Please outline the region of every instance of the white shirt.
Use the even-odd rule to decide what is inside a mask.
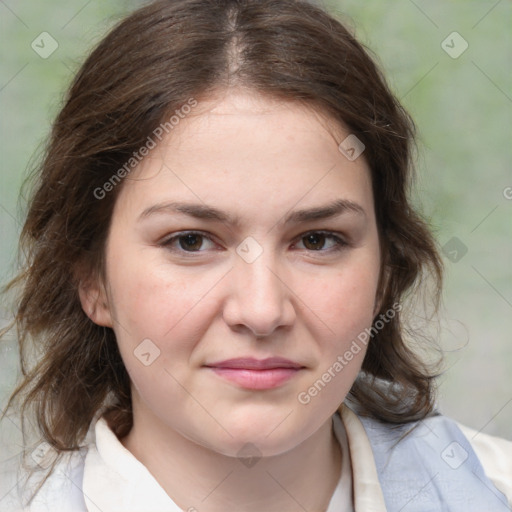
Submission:
[[[66,455],[28,508],[3,508],[4,500],[0,501],[0,510],[32,512],[182,512],[146,468],[121,444],[104,419],[99,419],[94,428],[94,439],[86,450]],[[347,407],[342,405],[338,414],[333,415],[333,428],[342,452],[341,477],[331,498],[327,512],[387,512],[369,440],[360,419]],[[504,493],[512,506],[512,442],[486,435],[459,425],[479,458],[487,475],[497,488]],[[192,503],[187,512],[196,512]]]

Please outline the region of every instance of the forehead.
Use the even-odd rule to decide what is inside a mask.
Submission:
[[[251,91],[236,89],[215,94],[199,102],[197,107],[176,126],[163,141],[162,147],[172,146],[173,150],[186,152],[204,143],[206,138],[213,142],[208,146],[209,152],[217,150],[228,155],[231,149],[235,152],[234,157],[244,151],[243,155],[250,155],[254,158],[280,154],[295,145],[294,152],[302,158],[319,149],[319,142],[337,144],[336,140],[347,130],[318,108],[312,105],[290,100],[279,99]],[[298,144],[303,147],[300,151]]]
[[[340,198],[360,204],[372,214],[373,210],[370,172],[363,155],[352,162],[339,151],[338,144],[350,134],[345,128],[320,112],[297,102],[283,101],[241,91],[219,95],[200,102],[189,115],[183,117],[132,173],[119,198],[121,204],[129,199],[131,206],[144,210],[157,203],[173,200],[192,200],[196,203],[203,202],[219,208],[244,211],[246,219],[261,217],[264,211],[288,210],[295,204],[305,207],[334,201]]]

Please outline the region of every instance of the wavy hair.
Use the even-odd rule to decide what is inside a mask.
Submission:
[[[366,147],[364,155],[370,167],[378,227],[383,256],[379,292],[381,307],[373,322],[408,295],[420,292],[426,275],[433,276],[435,301],[438,305],[442,278],[442,265],[436,244],[428,227],[410,203],[415,133],[414,123],[389,88],[372,57],[343,24],[327,12],[309,2],[289,0],[165,0],[153,2],[124,18],[94,49],[75,76],[53,127],[42,162],[33,172],[34,184],[20,241],[24,265],[6,290],[18,290],[14,323],[20,347],[22,380],[10,398],[9,405],[19,402],[22,417],[33,413],[41,436],[59,452],[78,450],[95,415],[105,412],[117,436],[124,437],[132,426],[130,380],[120,356],[113,330],[93,323],[82,310],[77,290],[82,275],[104,277],[104,250],[114,205],[123,181],[99,200],[97,191],[140,149],[158,126],[191,98],[205,98],[214,91],[241,87],[280,99],[300,102],[325,113],[360,139]],[[360,376],[355,381],[348,397],[366,414],[388,422],[403,423],[423,418],[433,412],[433,373],[406,339],[407,323],[399,311],[371,338]]]

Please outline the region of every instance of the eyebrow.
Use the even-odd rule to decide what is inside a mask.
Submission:
[[[198,203],[174,202],[167,202],[154,205],[144,210],[140,215],[138,220],[140,221],[155,214],[168,213],[181,213],[198,219],[216,221],[230,224],[237,227],[241,224],[239,216],[235,216],[211,206]],[[362,206],[352,201],[344,199],[339,199],[325,205],[293,211],[286,216],[283,224],[289,224],[319,220],[331,218],[345,214],[352,213],[366,217],[366,213]]]

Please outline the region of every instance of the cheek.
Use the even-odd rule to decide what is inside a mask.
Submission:
[[[200,303],[202,298],[215,281],[215,276],[188,275],[177,271],[164,263],[145,259],[142,254],[140,258],[122,258],[115,260],[116,264],[110,272],[109,281],[111,285],[111,301],[120,329],[120,334],[129,332],[130,338],[145,337],[161,340],[169,336],[172,331],[180,329],[185,323],[190,312]]]
[[[110,270],[109,279],[111,291],[111,302],[115,316],[114,329],[120,353],[129,376],[140,397],[153,409],[160,410],[163,402],[169,407],[178,407],[182,391],[174,376],[181,382],[184,368],[195,346],[201,339],[208,321],[208,313],[205,309],[206,301],[201,299],[212,286],[211,279],[206,276],[193,278],[174,271],[161,263],[154,263],[138,258],[119,257]]]
[[[353,335],[371,324],[373,317],[379,273],[378,265],[373,261],[368,261],[367,264],[347,265],[339,272],[326,278],[321,287],[316,286],[308,291],[308,301],[315,304],[315,308],[319,316],[331,330],[343,339],[349,334]]]
[[[297,399],[300,404],[306,405],[314,403],[316,407],[321,407],[334,411],[345,398],[360,370],[370,339],[369,334],[374,315],[375,297],[378,279],[378,264],[369,260],[367,265],[348,265],[340,272],[324,280],[323,285],[313,287],[308,296],[308,302],[315,305],[315,312],[319,319],[316,323],[324,325],[322,329],[316,333],[315,339],[319,356],[317,365],[313,373],[297,395]]]
[[[311,378],[298,397],[299,403],[306,404],[314,400],[317,405],[321,403],[334,410],[344,400],[359,372],[370,341],[368,333],[374,317],[375,298],[379,274],[379,261],[372,252],[361,252],[346,262],[340,271],[324,279],[322,287],[315,286],[307,299],[315,304],[315,312],[325,326],[322,330],[323,336],[315,336],[319,355],[318,365],[315,369],[313,378]]]
[[[219,269],[208,272],[188,269],[178,269],[164,262],[143,257],[148,254],[143,252],[135,258],[119,255],[110,271],[109,278],[111,293],[111,300],[116,318],[114,330],[121,355],[134,386],[138,389],[141,396],[155,397],[159,390],[164,390],[166,395],[165,402],[169,401],[174,395],[179,396],[182,391],[173,376],[181,382],[186,378],[189,364],[196,348],[200,344],[220,307],[214,298],[226,270]]]

